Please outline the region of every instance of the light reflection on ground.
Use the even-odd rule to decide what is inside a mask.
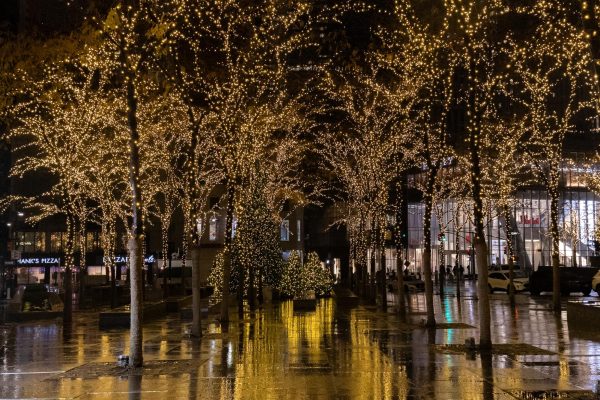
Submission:
[[[128,353],[128,332],[124,330],[98,331],[96,313],[77,313],[73,329],[65,332],[62,326],[53,322],[20,325],[4,324],[0,328],[0,398],[47,398],[226,399],[507,399],[530,397],[532,391],[571,391],[567,396],[589,396],[600,377],[600,334],[569,330],[565,312],[557,318],[549,310],[549,297],[530,298],[527,294],[520,294],[515,312],[510,309],[506,294],[492,294],[492,316],[494,343],[513,343],[512,350],[483,356],[454,350],[468,338],[478,337],[477,324],[477,302],[471,284],[467,283],[458,302],[451,287],[444,297],[436,296],[437,323],[447,323],[446,329],[428,331],[417,326],[424,317],[425,303],[422,293],[410,295],[410,324],[400,322],[392,305],[387,313],[370,306],[340,310],[333,299],[320,299],[316,312],[294,313],[291,301],[272,305],[233,321],[225,333],[212,316],[203,340],[199,341],[188,338],[189,323],[174,316],[146,324],[144,347],[147,369],[131,373],[114,367],[117,355]]]

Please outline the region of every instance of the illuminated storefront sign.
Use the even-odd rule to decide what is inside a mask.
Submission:
[[[17,264],[22,265],[36,265],[49,264],[53,264],[55,265],[60,264],[60,258],[58,257],[48,257],[44,258],[38,257],[31,257],[29,258],[22,258],[17,260]]]
[[[115,264],[124,264],[128,263],[128,256],[115,256],[114,259]],[[149,264],[153,264],[156,260],[154,255],[147,255],[144,259],[144,263]]]

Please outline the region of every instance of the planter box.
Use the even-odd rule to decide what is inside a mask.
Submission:
[[[130,313],[129,306],[125,306],[109,311],[99,313],[99,329],[122,328],[130,328]],[[144,303],[143,308],[143,321],[145,322],[152,319],[162,317],[166,315],[166,301],[159,301],[161,302],[148,303]]]
[[[166,312],[169,313],[175,313],[180,312],[180,310],[192,304],[192,296],[185,296],[187,297],[177,298],[170,298],[166,299]]]
[[[315,299],[294,299],[293,302],[293,310],[296,311],[315,311],[316,309],[316,304],[317,300]]]
[[[48,319],[63,318],[63,311],[31,311],[29,312],[7,312],[7,320],[13,322],[21,322],[43,320]]]
[[[596,331],[600,325],[600,301],[596,300],[583,300],[581,301],[569,301],[567,304],[567,317],[569,328],[574,327],[586,330]]]

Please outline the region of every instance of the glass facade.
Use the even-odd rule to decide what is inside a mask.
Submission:
[[[539,265],[551,265],[551,241],[549,228],[550,199],[544,190],[527,189],[518,191],[515,197],[515,204],[510,212],[510,221],[506,221],[499,211],[490,206],[486,211],[486,240],[489,250],[488,264],[508,264],[508,241],[511,241],[516,262],[528,271],[535,270]],[[571,188],[562,192],[559,203],[560,263],[569,266],[589,266],[598,246],[595,235],[599,215],[597,211],[600,207],[600,198],[591,192],[577,188]],[[432,261],[435,268],[440,265],[463,265],[467,273],[473,272],[474,265],[473,246],[474,228],[472,214],[472,206],[468,201],[447,200],[436,205],[431,223]],[[423,248],[423,219],[424,205],[420,203],[408,204],[408,243],[407,258],[416,268],[420,268]]]

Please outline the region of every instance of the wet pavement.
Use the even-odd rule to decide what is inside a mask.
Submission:
[[[291,301],[269,305],[253,313],[246,312],[241,320],[232,308],[232,320],[226,332],[211,315],[205,326],[206,334],[200,341],[189,337],[190,323],[174,315],[144,325],[145,367],[136,371],[116,366],[116,356],[128,353],[128,330],[98,331],[98,312],[77,312],[71,329],[66,329],[58,321],[0,325],[0,398],[163,399],[518,399],[597,399],[595,393],[600,376],[600,330],[580,331],[569,329],[565,311],[557,317],[550,310],[551,298],[518,294],[516,310],[511,310],[506,293],[491,294],[494,350],[489,355],[472,352],[464,346],[466,338],[478,337],[478,302],[471,282],[466,282],[459,301],[449,287],[444,297],[436,296],[436,319],[440,326],[428,331],[419,325],[425,317],[424,294],[411,294],[409,322],[401,322],[392,304],[386,313],[373,306],[361,306],[351,309],[337,307],[334,299],[320,299],[315,312],[294,312]]]

